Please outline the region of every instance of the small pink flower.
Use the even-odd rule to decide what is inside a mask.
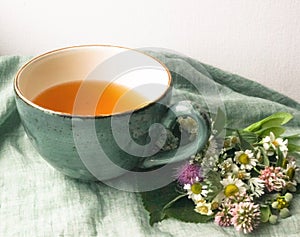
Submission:
[[[264,181],[265,186],[269,192],[274,191],[272,190],[279,191],[280,191],[285,187],[286,183],[284,179],[285,176],[284,175],[282,171],[281,167],[265,167],[265,169],[261,171],[259,178]]]
[[[257,227],[260,222],[260,209],[258,204],[254,204],[253,202],[243,202],[236,204],[234,208],[231,211],[232,218],[231,221],[237,231],[243,231],[245,235],[246,234],[251,232]]]
[[[215,215],[215,223],[223,227],[228,227],[234,225],[238,231],[243,228],[244,233],[248,233],[252,231],[257,225],[259,220],[260,213],[256,213],[259,212],[259,206],[252,203],[253,199],[245,192],[232,196],[228,198],[222,203],[220,207],[220,211]],[[247,222],[242,223],[244,219]]]
[[[215,216],[215,223],[219,225],[220,226],[224,227],[228,227],[231,226],[231,220],[232,216],[227,213],[229,212],[225,212],[222,211],[218,212]]]
[[[230,200],[226,200],[228,201],[223,202],[221,206],[220,205],[220,210],[215,216],[215,223],[219,225],[220,226],[224,227],[228,227],[232,225],[232,223],[231,218],[232,220],[231,210],[234,206],[232,204]]]
[[[178,183],[182,185],[187,184],[191,184],[191,185],[196,181],[202,182],[203,180],[202,170],[200,166],[196,164],[191,164],[188,162],[181,167],[180,167],[178,171],[177,176]]]
[[[239,193],[233,196],[229,197],[229,201],[233,204],[231,205],[237,204],[243,202],[252,202],[253,200],[254,199],[245,192],[241,192],[243,193]]]

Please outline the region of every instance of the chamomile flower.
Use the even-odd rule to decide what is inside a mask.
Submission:
[[[233,173],[237,173],[239,170],[238,166],[233,162],[232,158],[227,158],[229,159],[224,160],[219,166],[221,170],[221,175],[224,176],[229,176]]]
[[[247,150],[245,151],[241,151],[235,152],[235,156],[234,158],[237,163],[240,164],[241,169],[245,169],[250,170],[254,167],[256,166],[257,160],[254,156],[253,152],[251,150]]]
[[[203,215],[205,215],[210,216],[214,214],[214,212],[212,210],[212,205],[211,203],[207,203],[204,199],[203,201],[200,201],[196,204],[195,211]]]
[[[287,139],[283,140],[282,138],[276,138],[273,132],[270,132],[270,136],[267,136],[262,140],[264,149],[266,150],[268,155],[270,156],[274,155],[277,149],[279,148],[279,149],[286,158],[288,152],[288,148],[287,147],[288,141]]]
[[[199,182],[196,182],[192,184],[185,184],[183,188],[187,191],[188,197],[188,198],[192,199],[195,203],[201,202],[206,197],[209,192],[208,187],[207,185],[203,185],[203,184]]]
[[[241,179],[233,178],[229,176],[221,181],[220,181],[223,186],[223,188],[221,192],[217,195],[219,200],[220,199],[228,198],[237,194],[246,192],[246,185],[243,181],[239,180]]]
[[[284,173],[288,176],[290,180],[293,180],[294,179],[297,172],[299,172],[300,169],[299,168],[296,164],[296,161],[294,160],[290,160],[287,165],[285,171],[284,169]]]
[[[240,179],[243,180],[247,180],[251,178],[251,174],[248,172],[245,171],[247,170],[238,170],[240,171],[236,173],[235,176]]]

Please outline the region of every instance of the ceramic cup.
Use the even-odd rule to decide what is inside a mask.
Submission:
[[[173,84],[171,74],[165,65],[154,58],[142,52],[121,47],[102,45],[82,45],[55,50],[36,57],[23,66],[17,73],[14,85],[17,109],[27,135],[41,156],[52,166],[61,172],[72,177],[85,180],[107,180],[119,176],[133,169],[146,169],[185,159],[192,155],[198,150],[203,148],[209,138],[209,124],[197,110],[196,112],[190,102],[181,101],[173,105],[169,104]],[[34,103],[33,99],[46,89],[59,84],[76,80],[90,80],[88,79],[114,81],[140,93],[147,97],[148,102],[137,108],[125,112],[94,116],[90,115],[68,114],[44,108]],[[159,152],[161,140],[166,139],[164,128],[171,130],[175,129],[176,120],[180,116],[191,116],[198,125],[198,132],[195,140],[175,151],[169,152]]]

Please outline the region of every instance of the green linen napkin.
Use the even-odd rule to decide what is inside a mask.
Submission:
[[[222,228],[213,223],[201,224],[183,223],[173,219],[169,219],[150,227],[148,214],[143,207],[142,200],[138,193],[131,193],[117,190],[100,183],[93,182],[89,183],[66,177],[48,165],[33,148],[23,129],[15,106],[13,88],[13,78],[18,68],[27,61],[30,57],[14,56],[1,56],[0,61],[0,236],[129,236],[190,236],[241,236],[232,228]],[[227,126],[235,128],[244,127],[277,111],[285,111],[294,114],[294,120],[288,124],[288,132],[300,133],[300,104],[287,97],[254,82],[199,62],[190,58],[164,52],[149,52],[155,57],[161,60],[170,68],[174,68],[180,72],[175,79],[175,87],[174,100],[183,95],[207,108],[207,97],[212,104],[222,102],[227,116]],[[277,225],[262,225],[253,235],[258,236],[297,236],[300,232],[300,197],[297,196],[293,203],[292,216],[283,220]],[[207,90],[206,98],[198,94],[185,83],[185,78],[196,78],[205,92]],[[217,90],[211,91],[211,84],[216,86]]]

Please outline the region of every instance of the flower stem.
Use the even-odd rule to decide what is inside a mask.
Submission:
[[[189,194],[184,194],[180,195],[175,198],[166,204],[163,208],[163,210],[167,209],[168,208],[177,201],[182,198],[187,196]]]

